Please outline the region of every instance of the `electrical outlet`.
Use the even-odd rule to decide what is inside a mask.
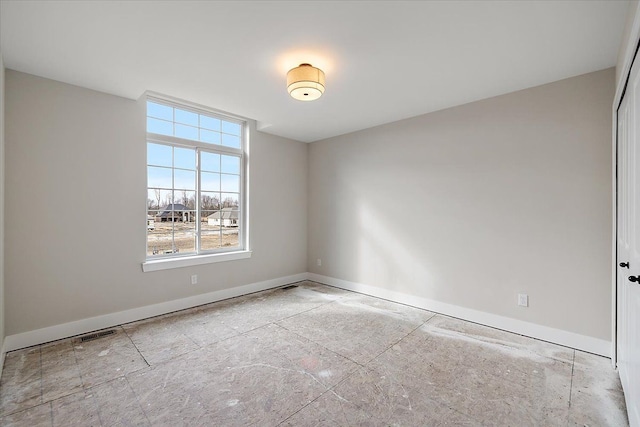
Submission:
[[[191,284],[194,285],[198,283],[198,276],[196,275],[191,275]]]
[[[317,266],[321,266],[322,265],[322,261],[319,257],[317,260]]]
[[[526,294],[518,294],[518,305],[523,307],[527,307],[529,306],[528,295]]]

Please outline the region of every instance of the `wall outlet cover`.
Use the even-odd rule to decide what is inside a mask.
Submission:
[[[526,294],[518,294],[518,305],[524,307],[528,307],[529,304],[528,299],[528,295]]]

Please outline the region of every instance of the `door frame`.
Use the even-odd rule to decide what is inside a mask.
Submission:
[[[629,34],[629,41],[627,44],[622,63],[622,70],[620,77],[616,83],[616,91],[614,97],[612,108],[612,189],[612,211],[613,215],[612,228],[612,330],[612,338],[611,359],[613,368],[617,368],[617,275],[618,262],[617,255],[617,224],[618,220],[617,203],[617,160],[618,150],[617,137],[618,121],[617,112],[624,96],[632,65],[640,47],[640,2],[638,2],[634,13],[634,19]]]

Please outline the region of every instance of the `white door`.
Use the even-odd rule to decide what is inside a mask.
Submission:
[[[617,249],[618,253],[617,296],[617,335],[618,367],[627,405],[628,416],[632,427],[640,427],[640,56],[633,64],[626,92],[618,112],[617,212]]]

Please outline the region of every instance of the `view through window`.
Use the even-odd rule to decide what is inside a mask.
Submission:
[[[243,185],[244,169],[244,126],[243,122],[185,106],[149,98],[147,102],[147,258],[170,257],[209,253],[237,251],[243,249],[244,233]]]

